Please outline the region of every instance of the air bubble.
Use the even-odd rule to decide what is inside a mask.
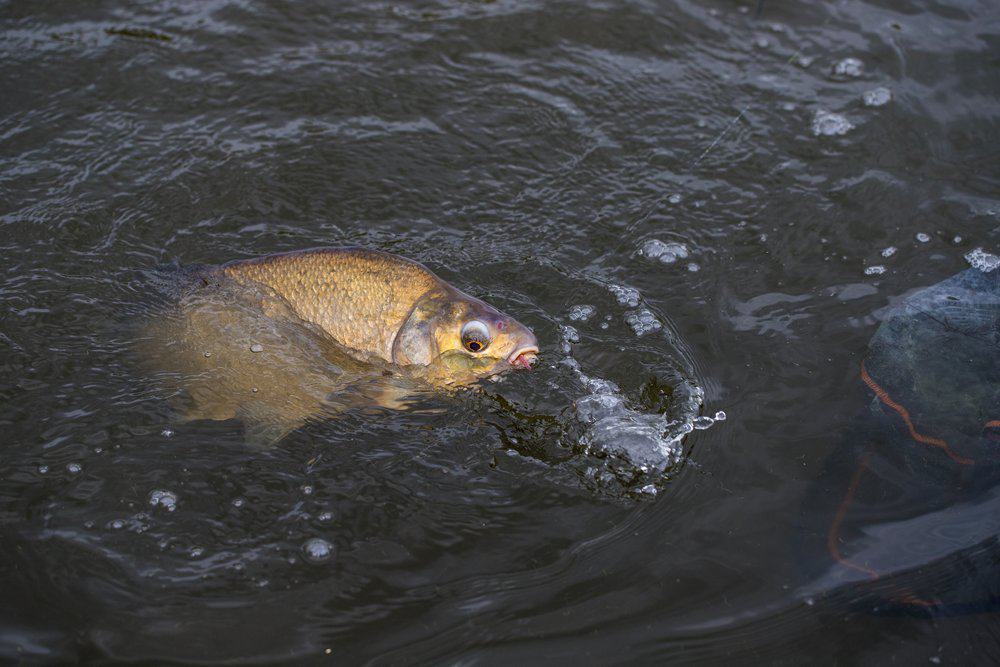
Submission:
[[[916,240],[922,243],[927,243],[932,239],[927,233],[920,232],[915,235]]]
[[[333,517],[333,513],[329,511],[325,511],[321,513],[317,517],[320,522],[328,522],[332,521]]]
[[[39,465],[37,471],[41,474],[47,474],[50,468],[46,465]]]
[[[150,493],[148,503],[154,507],[159,507],[171,512],[175,511],[178,498],[175,493],[168,490],[155,490]]]
[[[881,252],[881,256],[884,258],[888,258],[892,256],[897,252],[897,248],[893,246],[885,247]]]
[[[233,507],[238,509],[242,508],[245,504],[245,500],[242,498],[235,498],[231,503]]]
[[[114,530],[121,530],[125,525],[124,521],[120,519],[115,519],[108,523],[108,528]]]
[[[74,474],[79,474],[82,470],[82,466],[78,463],[72,462],[67,464],[66,468],[69,473]]]
[[[305,543],[302,548],[305,556],[307,560],[313,563],[319,563],[327,561],[334,555],[335,549],[330,543],[320,538],[312,538]]]
[[[263,345],[262,345],[258,343],[254,343],[249,348],[251,352],[255,353],[259,353],[263,351]]]

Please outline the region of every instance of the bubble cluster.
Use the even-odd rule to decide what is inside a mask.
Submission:
[[[885,247],[881,252],[881,256],[884,258],[888,258],[892,256],[897,252],[897,248],[893,246]]]
[[[995,255],[985,251],[980,246],[965,255],[964,258],[971,266],[985,273],[989,273],[1000,268],[1000,256]]]
[[[167,490],[162,490],[158,489],[150,492],[148,501],[150,506],[162,508],[168,511],[173,512],[176,508],[178,498],[174,492]]]
[[[880,275],[886,273],[886,267],[882,265],[872,265],[864,268],[864,274],[869,276],[874,275]]]
[[[888,88],[882,87],[877,88],[864,92],[862,96],[862,101],[865,107],[879,107],[884,105],[891,101],[892,97],[892,93]]]
[[[839,61],[834,65],[833,74],[838,77],[849,78],[855,78],[861,76],[863,69],[863,64],[861,60],[853,57],[848,57]]]
[[[662,328],[662,324],[654,314],[649,309],[642,309],[640,310],[627,312],[624,317],[626,322],[633,330],[637,336],[642,336]]]
[[[591,318],[596,312],[596,310],[594,306],[586,304],[575,305],[570,308],[568,315],[569,319],[573,321],[585,321]]]
[[[615,297],[619,304],[634,307],[638,306],[640,297],[639,291],[631,287],[611,284],[607,287]]]
[[[815,112],[812,122],[812,131],[815,136],[839,136],[844,135],[856,127],[845,116],[825,110],[820,109]]]
[[[657,260],[665,264],[670,264],[674,263],[678,260],[687,258],[690,253],[688,247],[682,243],[672,242],[664,242],[657,239],[650,239],[645,242],[640,250],[640,254],[645,257]]]

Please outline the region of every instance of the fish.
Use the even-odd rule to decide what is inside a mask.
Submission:
[[[197,266],[183,272],[179,297],[144,321],[137,343],[144,365],[162,385],[184,421],[240,419],[249,443],[269,446],[306,423],[361,406],[404,409],[426,392],[446,393],[511,370],[532,368],[539,352],[538,340],[529,328],[485,302],[450,285],[418,262],[384,251],[355,247],[299,250],[208,266]]]

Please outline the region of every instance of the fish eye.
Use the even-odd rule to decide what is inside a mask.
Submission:
[[[473,320],[466,323],[462,328],[461,333],[461,337],[463,345],[468,351],[475,353],[482,352],[489,346],[491,339],[487,325],[478,320]]]

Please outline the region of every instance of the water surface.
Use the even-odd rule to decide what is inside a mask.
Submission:
[[[427,663],[732,661],[961,663],[1000,660],[1000,626],[993,611],[879,613],[892,594],[855,586],[822,545],[854,469],[848,442],[871,398],[857,371],[888,304],[967,268],[966,253],[1000,245],[1000,10],[986,1],[777,3],[698,2],[496,2],[347,3],[166,0],[152,3],[0,3],[0,314],[2,456],[0,460],[0,656],[38,661],[261,662]],[[248,447],[238,422],[178,423],[162,390],[136,369],[133,326],[164,298],[156,266],[218,262],[307,247],[354,244],[405,254],[534,328],[543,349],[541,367],[464,396],[431,398],[421,411],[351,410],[300,428],[269,450]],[[934,549],[905,567],[927,565],[941,593],[963,576]],[[723,411],[727,418],[678,440],[673,429]],[[663,445],[650,473],[621,464]],[[994,515],[990,471],[977,511]]]

